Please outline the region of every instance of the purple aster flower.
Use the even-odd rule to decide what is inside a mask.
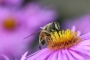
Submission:
[[[23,52],[27,51],[28,48],[27,45],[33,42],[31,41],[33,40],[35,35],[30,37],[31,38],[24,39],[25,37],[37,31],[40,26],[45,24],[49,22],[54,20],[56,18],[55,15],[56,15],[54,10],[48,10],[40,8],[38,5],[31,4],[31,5],[28,6],[28,7],[21,10],[17,10],[1,7],[0,8],[0,53],[5,53],[6,55],[9,54],[7,55],[11,54],[12,56],[19,57],[23,54]]]
[[[73,25],[75,25],[76,26],[78,30],[82,31],[82,34],[88,33],[90,30],[90,26],[89,28],[90,24],[90,14],[86,14],[82,16],[74,19],[70,19],[65,22],[64,22],[63,26],[64,24],[64,28],[69,28]]]
[[[65,30],[61,30],[61,31],[57,33],[58,32],[53,32],[55,33],[51,34],[51,40],[49,40],[47,44],[47,48],[45,48],[34,53],[28,56],[27,55],[27,60],[88,60],[86,59],[90,60],[90,42],[89,44],[90,40],[90,33],[83,35],[79,35],[82,33],[80,31],[76,31],[75,28],[75,26],[73,26],[73,27],[70,31],[70,29]]]

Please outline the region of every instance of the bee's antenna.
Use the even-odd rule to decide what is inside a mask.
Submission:
[[[37,32],[36,32],[24,38],[25,39],[35,34],[41,32],[39,31]]]

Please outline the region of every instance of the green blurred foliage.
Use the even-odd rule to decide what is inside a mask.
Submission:
[[[86,13],[90,12],[90,0],[40,0],[38,1],[46,5],[52,5],[57,9],[59,14],[64,16],[67,17],[71,17],[77,15]]]

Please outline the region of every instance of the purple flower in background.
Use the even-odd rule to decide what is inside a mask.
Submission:
[[[28,60],[87,60],[88,59],[89,60],[90,58],[90,42],[89,44],[90,40],[90,31],[89,33],[84,35],[79,35],[82,33],[79,31],[75,31],[75,26],[73,26],[72,30],[68,29],[64,31],[64,30],[61,31],[57,33],[58,32],[53,32],[55,33],[51,34],[51,40],[48,41],[47,46],[49,48],[45,48],[30,55],[25,58]]]
[[[27,25],[30,27],[32,27],[32,29],[33,31],[33,26],[34,26],[38,27],[36,26],[41,27],[41,25],[37,23],[41,23],[43,27],[46,23],[44,22],[50,22],[54,20],[55,20],[55,19],[57,16],[56,12],[55,11],[55,10],[50,9],[46,8],[42,7],[44,8],[40,7],[40,5],[35,3],[30,3],[32,4],[27,4],[23,9],[23,13],[25,14],[22,15],[22,19],[26,19],[24,20],[27,21]],[[34,24],[30,24],[31,20],[33,23]],[[30,21],[29,22],[29,20],[30,20]],[[34,29],[35,29],[35,28],[34,27]],[[31,29],[31,28],[30,28],[30,29]]]
[[[10,60],[6,55],[2,54],[0,54],[0,60]]]
[[[65,22],[64,22],[63,26],[64,24],[64,28],[69,28],[73,25],[75,25],[76,26],[78,30],[82,31],[82,34],[88,33],[90,30],[90,14],[87,14],[81,17],[75,18],[77,19],[68,20]]]
[[[0,0],[0,4],[8,5],[13,6],[18,6],[25,0]]]
[[[10,54],[16,58],[16,57],[20,57],[24,52],[28,50],[28,46],[26,46],[30,43],[32,43],[32,39],[33,41],[35,35],[30,37],[31,38],[24,39],[25,37],[37,31],[40,26],[44,26],[43,25],[52,21],[56,18],[56,14],[54,10],[50,10],[42,8],[38,5],[30,4],[30,6],[29,4],[27,8],[27,6],[24,8],[20,10],[16,10],[2,7],[0,7],[0,53],[4,53],[4,54],[8,55]]]

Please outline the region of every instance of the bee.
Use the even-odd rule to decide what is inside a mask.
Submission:
[[[48,40],[52,39],[51,38],[51,33],[54,33],[52,32],[57,31],[57,33],[60,29],[60,26],[58,22],[53,22],[49,23],[43,27],[40,28],[43,30],[40,31],[39,40],[39,48],[41,51],[41,45],[47,45]],[[35,34],[35,33],[34,32],[34,34]],[[33,34],[32,33],[32,35],[33,35]],[[30,36],[31,36],[31,35],[30,34]],[[28,35],[28,37],[29,37],[29,36]],[[27,38],[27,37],[26,36],[26,38]]]
[[[41,49],[41,45],[46,45],[49,39],[50,41],[51,38],[51,33],[54,33],[52,32],[57,31],[57,33],[60,29],[60,26],[58,22],[52,22],[48,24],[43,27],[42,28],[42,29],[39,36],[39,49]]]

